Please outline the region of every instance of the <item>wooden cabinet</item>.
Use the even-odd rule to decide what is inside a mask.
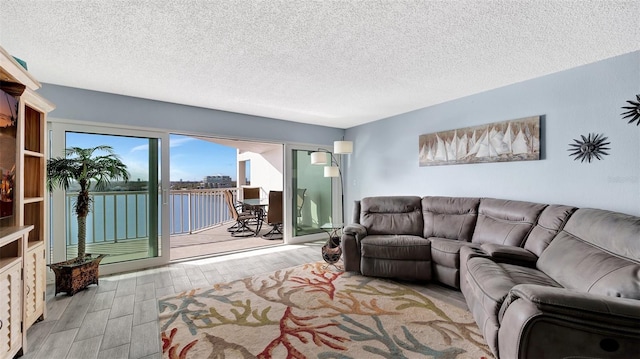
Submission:
[[[9,150],[15,149],[15,170],[13,178],[4,182],[9,181],[13,185],[12,196],[7,200],[4,196],[2,202],[11,206],[3,209],[0,218],[0,359],[10,359],[16,355],[27,353],[26,333],[27,329],[46,314],[46,271],[47,233],[45,193],[46,163],[46,116],[55,106],[35,92],[41,85],[17,62],[0,46],[0,89],[11,97],[17,100],[17,117],[12,112],[10,122],[5,114],[3,122],[4,132],[0,133],[0,145],[4,161],[11,161],[14,157],[8,154]],[[12,130],[7,130],[7,126],[11,126]]]
[[[4,358],[12,358],[21,349],[23,341],[21,324],[21,301],[20,294],[22,290],[21,275],[21,263],[15,262],[5,268],[0,273],[0,292],[3,294],[0,298],[0,306],[3,310],[0,313],[0,348],[2,348],[2,352],[0,356]]]
[[[42,275],[45,267],[45,248],[44,243],[36,243],[30,242],[25,258],[23,262],[24,266],[24,283],[25,300],[24,305],[25,321],[24,326],[28,328],[39,319],[44,317],[45,309],[46,287],[46,276]]]
[[[23,341],[21,323],[19,319],[21,310],[21,300],[18,294],[22,291],[20,278],[21,272],[21,266],[19,262],[15,262],[0,272],[0,290],[3,294],[0,300],[0,307],[4,309],[0,313],[0,348],[2,348],[0,355],[4,358],[11,358],[21,349]]]
[[[0,350],[0,358],[11,358],[23,348],[26,336],[26,332],[23,329],[23,315],[24,287],[22,278],[23,272],[24,247],[28,233],[31,227],[11,227],[7,228],[0,228]]]

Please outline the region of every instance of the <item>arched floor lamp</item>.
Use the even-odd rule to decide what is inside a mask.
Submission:
[[[339,177],[341,188],[341,212],[342,214],[341,221],[344,222],[344,187],[342,174],[339,163],[334,155],[351,154],[353,151],[353,141],[334,141],[334,152],[323,149],[319,149],[311,154],[311,163],[315,165],[325,165],[324,170],[324,177]],[[329,235],[329,239],[326,244],[322,247],[322,256],[326,263],[340,269],[335,265],[340,259],[342,252],[339,237],[336,236],[337,240],[333,240],[337,230],[342,229],[342,223],[339,229],[334,222]],[[329,164],[327,160],[328,156],[329,153],[331,160]]]

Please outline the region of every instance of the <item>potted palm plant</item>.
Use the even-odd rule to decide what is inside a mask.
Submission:
[[[51,158],[47,162],[47,184],[50,191],[60,188],[66,191],[74,181],[80,186],[74,206],[78,227],[78,253],[76,258],[62,262],[49,265],[55,273],[56,279],[56,293],[63,292],[72,295],[91,284],[97,284],[99,263],[105,255],[94,256],[86,253],[86,220],[91,208],[92,197],[88,194],[92,186],[96,190],[104,190],[112,180],[119,180],[128,181],[129,173],[126,166],[114,152],[111,146],[103,145],[89,148],[70,147],[65,150],[66,157]]]

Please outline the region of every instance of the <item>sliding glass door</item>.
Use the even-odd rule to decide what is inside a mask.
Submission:
[[[109,255],[102,262],[101,273],[121,272],[167,263],[169,259],[168,230],[165,229],[166,215],[166,195],[161,184],[169,182],[163,179],[168,172],[162,165],[163,159],[167,157],[168,139],[165,134],[145,131],[129,130],[59,123],[53,123],[52,127],[51,155],[55,157],[64,156],[64,149],[71,147],[89,148],[104,145],[112,147],[115,153],[127,167],[130,177],[129,181],[112,181],[105,189],[90,188],[91,210],[86,221],[86,253]],[[53,261],[56,262],[76,257],[77,253],[78,226],[73,208],[76,200],[78,184],[72,183],[68,192],[56,191],[52,197],[52,205]]]
[[[339,207],[336,211],[337,200],[334,198],[337,193],[334,182],[331,177],[324,177],[324,166],[312,165],[310,155],[314,151],[319,147],[288,146],[286,158],[289,164],[285,167],[290,171],[287,177],[288,200],[289,204],[286,214],[289,219],[288,231],[289,235],[288,243],[294,243],[317,239],[327,239],[327,233],[321,227],[329,228],[334,223],[335,214],[339,212]]]

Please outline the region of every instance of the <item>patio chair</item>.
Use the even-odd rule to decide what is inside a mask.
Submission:
[[[251,236],[256,235],[256,230],[251,229],[249,226],[251,222],[257,223],[258,218],[254,213],[250,212],[239,212],[234,203],[232,191],[226,190],[224,191],[225,199],[231,216],[236,222],[233,226],[228,229],[233,237],[247,237]]]
[[[243,199],[256,199],[260,198],[260,188],[258,187],[244,187],[242,188],[243,192]]]
[[[259,199],[260,197],[260,187],[242,187],[242,199]],[[245,206],[241,208],[246,211],[249,211],[255,209],[250,207]]]
[[[226,200],[227,192],[226,194],[227,191],[231,192],[232,202],[233,204],[234,202],[234,206],[240,214],[243,209],[243,205],[234,198],[233,192],[228,190],[225,190],[220,193],[222,193],[224,202],[226,203],[227,199]],[[235,223],[231,226],[227,228],[227,231],[231,232],[235,230],[238,226],[237,222],[233,222]]]
[[[276,239],[282,239],[283,235],[282,231],[283,217],[283,191],[269,191],[269,204],[267,213],[266,218],[267,223],[272,226],[271,230],[262,236],[263,238],[271,240]]]

